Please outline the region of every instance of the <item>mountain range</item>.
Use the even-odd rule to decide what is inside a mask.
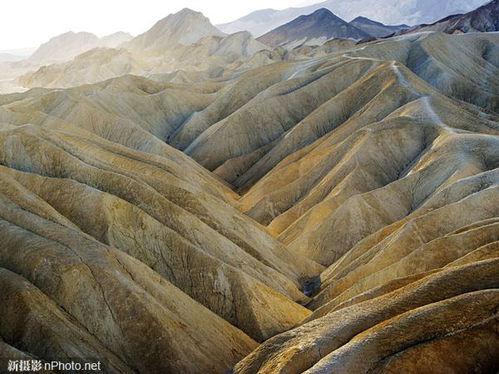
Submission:
[[[247,31],[227,35],[217,29],[201,13],[186,9],[166,17],[158,22],[146,32],[134,38],[128,34],[120,32],[101,38],[89,33],[67,33],[54,38],[40,46],[27,61],[5,55],[0,76],[0,92],[10,92],[36,87],[68,87],[97,82],[127,74],[132,74],[154,78],[160,80],[191,81],[207,78],[222,77],[234,70],[253,68],[278,61],[326,54],[338,49],[339,43],[324,43],[332,38],[340,39],[367,40],[431,28],[446,30],[442,23],[410,28],[406,25],[388,26],[360,15],[348,23],[323,7],[311,14],[304,14],[255,40]],[[281,51],[275,48],[283,45],[288,51]],[[346,41],[339,49],[344,49],[350,42]],[[471,19],[478,19],[476,13],[470,14]],[[309,8],[293,8],[302,11]],[[494,12],[488,19],[494,20]],[[493,22],[488,29],[495,28]]]
[[[234,69],[245,63],[261,50],[269,49],[268,47],[253,39],[248,32],[239,32],[228,36],[216,29],[201,13],[186,9],[168,16],[158,22],[146,32],[126,42],[119,44],[119,48],[94,48],[63,63],[51,64],[23,74],[18,80],[24,87],[69,87],[89,83],[93,83],[128,74],[147,76],[156,76],[182,70],[204,72],[208,76],[215,74],[223,74],[224,69]],[[262,63],[269,63],[272,59],[264,59]]]
[[[36,64],[47,64],[68,61],[81,54],[97,47],[103,47],[114,48],[131,39],[131,35],[123,32],[119,32],[100,38],[91,33],[85,32],[67,32],[51,39],[47,42],[41,45],[29,58],[29,62]]]
[[[403,32],[440,31],[438,32],[453,33],[482,32],[499,31],[499,0],[494,0],[473,11],[465,14],[452,15],[444,18],[432,24],[419,25]]]
[[[274,47],[282,46],[291,47],[306,44],[323,44],[328,40],[334,38],[342,38],[363,39],[371,36],[360,29],[353,26],[341,19],[325,8],[322,8],[309,15],[303,15],[288,23],[273,30],[258,38],[259,41],[269,46]]]
[[[284,47],[288,49],[292,49],[298,46],[311,45],[321,45],[331,39],[343,39],[364,40],[379,37],[384,37],[410,29],[408,25],[387,26],[364,17],[358,17],[348,23],[335,15],[327,9],[322,8],[309,15],[303,15],[261,36],[257,40],[271,47]]]
[[[407,0],[403,1],[391,0],[329,0],[316,4],[298,8],[288,8],[283,10],[267,9],[255,11],[233,22],[217,25],[218,28],[224,32],[229,33],[246,30],[258,37],[302,15],[310,14],[321,8],[326,8],[342,19],[349,21],[359,16],[363,16],[381,22],[386,25],[408,24],[412,26],[425,23],[431,23],[452,14],[469,12],[484,4],[487,0],[444,0],[436,2],[432,0]]]

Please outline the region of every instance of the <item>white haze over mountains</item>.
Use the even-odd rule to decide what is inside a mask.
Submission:
[[[77,32],[83,31],[92,33],[100,37],[120,31],[128,32],[133,35],[138,35],[144,32],[157,21],[184,8],[188,8],[201,12],[210,19],[213,24],[230,22],[255,10],[270,7],[278,9],[302,5],[304,0],[255,0],[249,1],[215,0],[103,0],[16,0],[16,1],[1,1],[0,24],[0,47],[1,51],[30,47],[36,47],[53,37],[70,31]]]
[[[362,15],[387,24],[405,23],[410,24],[432,21],[458,11],[469,11],[483,4],[485,0],[332,0],[322,3],[318,0],[253,0],[249,2],[225,0],[170,0],[166,1],[150,0],[71,0],[18,0],[3,3],[0,15],[0,51],[18,55],[9,50],[30,47],[36,47],[53,37],[71,31],[83,31],[102,36],[122,31],[137,35],[144,32],[153,23],[169,14],[177,12],[186,7],[203,13],[214,24],[230,23],[222,27],[224,32],[233,32],[247,29],[258,36],[303,14],[309,14],[321,7],[326,7],[348,22],[357,16]],[[235,20],[251,12],[245,21]]]
[[[326,8],[330,10],[336,15],[346,20],[350,21],[358,16],[364,16],[388,25],[404,24],[411,25],[434,22],[451,14],[468,12],[486,3],[486,0],[368,0],[330,0],[299,8],[290,8],[282,10],[266,9],[256,11],[235,21],[217,26],[224,32],[231,33],[243,30],[248,30],[255,36],[259,36],[304,14],[309,14],[320,8]]]

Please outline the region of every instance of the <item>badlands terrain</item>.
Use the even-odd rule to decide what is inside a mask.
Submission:
[[[145,34],[125,41],[122,48],[97,47],[67,62],[48,65],[21,78],[33,89],[0,97],[0,358],[55,360],[100,360],[108,373],[496,373],[499,369],[499,34],[416,31],[361,43],[348,39],[334,39],[318,46],[272,47],[244,32],[228,35],[215,28],[201,14],[186,10],[161,21]],[[117,75],[109,79],[96,79],[95,69]],[[88,64],[89,54],[99,56],[106,64]],[[187,72],[179,66],[203,63]],[[97,82],[81,84],[85,73]],[[134,56],[148,56],[133,65]],[[149,72],[152,60],[157,71]]]

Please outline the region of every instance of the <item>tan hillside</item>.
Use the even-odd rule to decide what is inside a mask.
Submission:
[[[27,73],[18,78],[19,83],[24,87],[71,87],[85,84],[95,83],[128,74],[144,75],[147,70],[147,65],[142,61],[133,56],[131,53],[123,49],[100,48],[96,48],[79,55],[72,60],[61,64],[53,64],[42,67],[35,71]]]
[[[58,118],[53,107],[51,115],[33,112],[33,107],[47,102],[43,96],[39,102],[13,102],[6,111],[15,114],[24,103],[36,116],[27,119],[17,116],[17,128],[8,128],[2,132],[4,165],[16,167],[23,160],[15,157],[29,157],[32,161],[27,169],[20,166],[19,170],[56,178],[63,173],[77,184],[51,179],[47,180],[16,173],[13,178],[26,178],[25,183],[63,215],[80,223],[79,228],[104,243],[132,253],[191,295],[242,328],[246,324],[252,326],[246,330],[259,339],[267,337],[268,331],[275,332],[308,316],[307,310],[290,300],[303,301],[305,297],[298,291],[299,280],[313,275],[319,270],[319,265],[289,256],[279,242],[272,238],[259,226],[224,202],[233,200],[233,192],[180,153],[163,143],[151,133],[141,128],[129,128],[126,136],[118,124],[121,118],[114,114],[116,133],[106,133],[109,129],[94,123],[95,128],[87,129],[116,142],[123,142],[127,147],[112,143],[81,129],[74,128]],[[265,309],[250,322],[244,316],[253,315],[251,309],[245,314],[244,309],[251,306],[241,300],[245,286],[257,298],[278,300],[275,306],[285,302],[298,313],[295,317]],[[174,269],[185,266],[194,278],[197,273],[194,269],[196,261],[205,271],[213,266],[213,275],[208,277],[209,289],[217,289],[222,299],[206,297],[210,294],[192,285],[197,284],[186,272],[181,278]],[[71,100],[64,100],[65,108],[59,108],[66,116],[72,110],[81,115],[81,108],[69,107]],[[146,153],[129,148],[133,143],[142,145],[145,140],[151,144]],[[52,201],[55,192],[68,189],[72,192],[58,201]],[[39,122],[38,126],[20,124],[26,120]],[[174,256],[164,246],[166,242],[178,254]],[[183,170],[191,164],[192,172]],[[186,265],[185,256],[193,259]],[[135,243],[143,241],[140,249]],[[108,121],[113,115],[102,117]],[[75,192],[81,196],[75,200]],[[71,201],[79,202],[75,207]]]

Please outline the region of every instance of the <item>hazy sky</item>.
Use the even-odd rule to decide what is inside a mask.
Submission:
[[[69,31],[89,31],[101,36],[122,30],[129,32],[135,35],[145,31],[158,20],[185,7],[203,12],[214,24],[231,21],[245,15],[254,10],[265,8],[283,9],[292,6],[300,6],[320,2],[311,0],[188,0],[7,0],[3,0],[0,6],[0,50],[34,47],[54,36]]]

